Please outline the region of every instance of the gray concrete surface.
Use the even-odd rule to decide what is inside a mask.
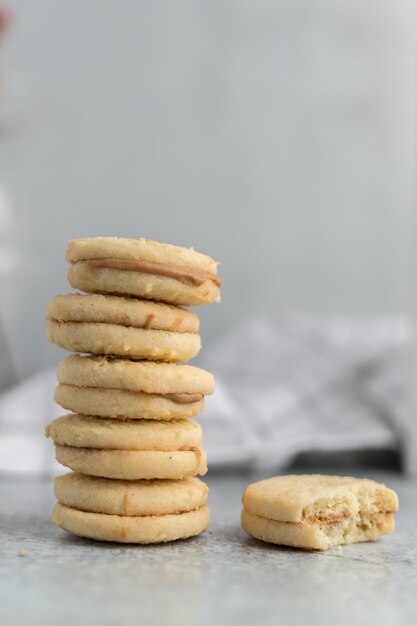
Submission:
[[[417,512],[417,484],[392,473],[376,476],[398,490],[401,506],[395,533],[377,542],[343,547],[323,553],[309,553],[265,545],[246,536],[239,526],[240,498],[244,486],[256,477],[251,476],[215,475],[209,478],[212,519],[210,531],[201,537],[173,544],[150,547],[113,545],[80,539],[65,533],[48,522],[48,516],[53,503],[52,486],[49,480],[0,480],[0,622],[3,626],[88,624],[115,625],[134,624],[229,625],[262,624],[340,626],[347,624],[409,625],[417,623],[417,533],[415,521]],[[26,558],[17,556],[21,548],[29,551]]]

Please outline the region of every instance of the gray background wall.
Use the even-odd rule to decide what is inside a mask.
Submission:
[[[259,311],[357,315],[404,313],[409,307],[412,263],[410,246],[413,218],[411,204],[414,131],[414,43],[412,3],[363,0],[246,0],[154,2],[46,1],[15,0],[9,3],[16,18],[13,29],[3,46],[0,154],[0,314],[18,377],[57,361],[60,354],[44,342],[43,310],[50,295],[67,291],[64,249],[68,238],[98,235],[142,236],[198,248],[220,260],[224,280],[223,303],[202,310],[204,342]]]

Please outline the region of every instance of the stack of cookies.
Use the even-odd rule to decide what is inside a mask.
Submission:
[[[70,265],[68,276],[71,287],[88,293],[84,295],[77,293],[54,297],[47,306],[48,340],[63,348],[78,353],[63,360],[57,369],[58,383],[55,399],[59,405],[73,412],[57,419],[47,426],[45,434],[55,442],[57,460],[74,471],[56,479],[55,491],[58,501],[51,519],[63,528],[78,535],[102,540],[138,543],[163,542],[196,535],[206,530],[208,523],[207,486],[196,477],[207,472],[206,455],[202,447],[202,429],[192,418],[204,410],[204,396],[214,391],[214,380],[211,374],[198,368],[182,364],[196,355],[200,349],[199,320],[196,314],[182,307],[206,304],[220,300],[220,281],[215,260],[192,250],[141,239],[94,238],[70,241],[66,257]]]

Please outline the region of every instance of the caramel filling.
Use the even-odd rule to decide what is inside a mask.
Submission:
[[[194,472],[198,473],[200,470],[203,452],[201,448],[196,446],[184,446],[178,449],[169,450],[165,449],[162,450],[157,448],[141,450],[133,450],[106,448],[95,448],[80,446],[81,447],[63,444],[60,444],[56,441],[54,441],[57,453],[58,454],[59,450],[64,448],[73,450],[82,451],[87,454],[91,453],[126,452],[146,452],[150,451],[167,453],[178,452],[191,452],[195,454],[196,464]],[[122,504],[124,510],[124,514],[127,515],[129,506],[129,499],[127,495],[125,495]]]
[[[68,385],[84,389],[88,389],[107,390],[132,393],[138,393],[146,395],[159,397],[167,399],[178,404],[189,404],[201,401],[205,396],[201,393],[197,393],[176,392],[163,394],[155,393],[150,393],[142,391],[136,390],[120,389],[109,387],[103,387],[85,386],[75,385],[72,383],[59,383]]]
[[[323,515],[315,517],[306,518],[303,522],[314,524],[325,525],[339,524],[350,517],[348,514],[341,513],[337,515]],[[383,516],[388,515],[393,513],[393,511],[382,510],[372,514],[371,518],[379,516]],[[366,517],[366,514],[361,514],[361,517]]]
[[[196,457],[196,470],[194,471],[198,472],[199,469],[201,464],[202,454],[202,449],[198,447],[192,446],[184,446],[179,449],[179,451],[190,451],[195,453]]]
[[[60,444],[57,440],[53,440],[55,445],[61,448],[80,451],[86,453],[105,452],[103,453],[112,452],[134,452],[132,453],[141,452],[162,452],[166,453],[179,452],[191,452],[195,454],[197,459],[197,467],[199,467],[202,459],[202,448],[195,446],[183,446],[179,448],[160,448],[156,447],[139,449],[115,448],[107,448],[80,446],[69,444]],[[126,507],[128,504],[128,498],[122,502]]]
[[[199,393],[187,393],[178,393],[156,394],[161,397],[165,398],[179,404],[187,404],[201,401],[203,398],[203,394]]]
[[[123,514],[127,516],[129,513],[129,498],[128,494],[124,494],[122,501],[122,506]]]
[[[145,329],[149,329],[148,330],[152,328],[152,325],[155,318],[155,314],[151,313],[147,316],[145,327]]]
[[[169,277],[179,281],[185,284],[198,287],[210,279],[216,286],[220,287],[222,283],[221,279],[214,273],[198,268],[182,267],[174,265],[140,260],[121,259],[109,258],[94,259],[83,261],[93,268],[108,268],[126,271],[133,271]]]
[[[72,324],[96,324],[120,326],[126,328],[133,328],[149,330],[159,330],[168,332],[197,335],[197,332],[189,330],[184,331],[178,329],[183,320],[177,317],[170,327],[162,327],[161,323],[154,324],[154,322],[156,315],[152,313],[147,315],[146,319],[144,324],[135,323],[131,321],[127,322],[119,321],[108,321],[98,320],[92,316],[89,316],[83,319],[70,319],[70,315],[65,316],[69,319],[60,319],[50,318],[48,321],[59,325],[71,323]]]
[[[330,526],[340,524],[348,519],[352,519],[352,517],[346,513],[342,513],[331,515],[324,515],[326,514],[310,517],[306,517],[299,521],[284,521],[273,518],[266,517],[257,513],[254,513],[247,509],[246,510],[250,513],[264,519],[282,524],[297,525],[301,525],[316,524],[320,526]],[[370,514],[362,513],[360,517],[362,521],[366,522],[366,519],[372,520],[389,515],[393,515],[395,511],[387,510],[381,510]]]

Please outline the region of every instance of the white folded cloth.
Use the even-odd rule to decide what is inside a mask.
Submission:
[[[206,412],[198,418],[203,426],[204,442],[211,468],[241,465],[273,470],[283,468],[300,453],[314,451],[339,451],[375,449],[401,450],[405,435],[407,412],[407,389],[409,382],[409,354],[410,332],[404,320],[389,319],[373,321],[313,320],[302,317],[275,318],[260,316],[238,327],[205,348],[197,364],[213,372],[216,378],[215,395],[206,398]],[[51,400],[56,383],[55,371],[47,370],[9,389],[0,396],[0,472],[20,472],[55,473],[60,466],[54,461],[52,444],[43,437],[44,426],[58,415],[66,413]]]
[[[381,320],[376,322],[320,321],[297,317],[276,319],[260,316],[237,329],[205,350],[200,363],[216,375],[217,391],[213,397],[207,399],[207,413],[204,419],[205,441],[211,465],[243,462],[265,469],[282,468],[302,452],[377,449],[400,449],[407,417],[407,389],[409,382],[409,333],[406,323],[400,320]]]

